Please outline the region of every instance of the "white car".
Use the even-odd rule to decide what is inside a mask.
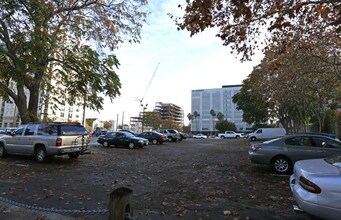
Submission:
[[[197,134],[192,137],[194,138],[201,139],[205,139],[208,137],[205,135],[201,134]]]
[[[303,211],[311,215],[324,219],[340,219],[341,215],[341,154],[337,154],[323,159],[318,159],[302,160],[295,163],[294,168],[294,172],[290,178],[290,187],[298,206],[294,206],[294,210]]]

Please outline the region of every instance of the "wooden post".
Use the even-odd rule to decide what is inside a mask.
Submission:
[[[131,204],[133,190],[126,188],[122,187],[117,189],[115,189],[110,195],[109,208],[109,215],[108,220],[124,220],[125,218],[125,214],[127,213],[131,215],[131,217],[133,213],[132,202]]]

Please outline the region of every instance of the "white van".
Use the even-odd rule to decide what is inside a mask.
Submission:
[[[270,139],[278,137],[285,136],[286,134],[286,132],[284,128],[260,128],[255,131],[249,134],[248,133],[247,139],[254,141],[258,139]]]

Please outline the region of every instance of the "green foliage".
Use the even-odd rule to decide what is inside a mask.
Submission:
[[[228,130],[231,131],[236,131],[237,129],[236,125],[234,123],[227,120],[219,120],[216,124],[215,128],[220,132],[223,132]]]
[[[112,51],[125,41],[134,42],[139,42],[141,29],[147,14],[143,8],[147,2],[146,0],[124,1],[119,2],[107,1],[75,1],[53,0],[39,1],[35,0],[29,1],[5,0],[1,1],[0,22],[0,51],[0,95],[13,100],[17,106],[23,123],[38,120],[37,113],[39,97],[47,104],[57,105],[63,101],[73,104],[85,103],[90,108],[96,110],[102,109],[103,101],[102,95],[108,96],[111,100],[120,95],[119,90],[121,86],[119,79],[115,72],[119,64]],[[95,44],[97,51],[107,51],[107,54],[99,53],[85,44]],[[49,94],[59,94],[56,98],[48,98]],[[26,96],[25,92],[31,95]]]
[[[244,84],[240,90],[240,92],[234,95],[232,101],[237,105],[237,109],[243,111],[243,121],[249,124],[257,124],[265,122],[269,119],[268,107],[268,103],[264,100],[262,95],[256,91],[251,90],[253,89],[247,88],[248,83],[247,82],[248,79],[244,81]]]
[[[142,117],[142,122],[144,126],[148,126],[153,128],[153,130],[158,130],[160,128],[160,124],[162,127],[163,121],[159,113],[157,112],[151,111],[147,111],[149,112],[144,112],[143,119]]]
[[[224,114],[220,112],[219,113],[218,111],[217,116],[218,121],[220,121],[224,120]]]

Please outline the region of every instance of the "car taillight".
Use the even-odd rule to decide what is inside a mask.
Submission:
[[[57,138],[56,141],[56,146],[58,147],[62,146],[62,139],[61,138]]]
[[[319,186],[318,186],[314,183],[302,176],[300,176],[299,180],[299,184],[305,189],[310,192],[315,193],[317,194],[321,192],[321,190]]]
[[[250,150],[252,151],[256,151],[261,150],[261,147],[257,146],[251,146]]]

